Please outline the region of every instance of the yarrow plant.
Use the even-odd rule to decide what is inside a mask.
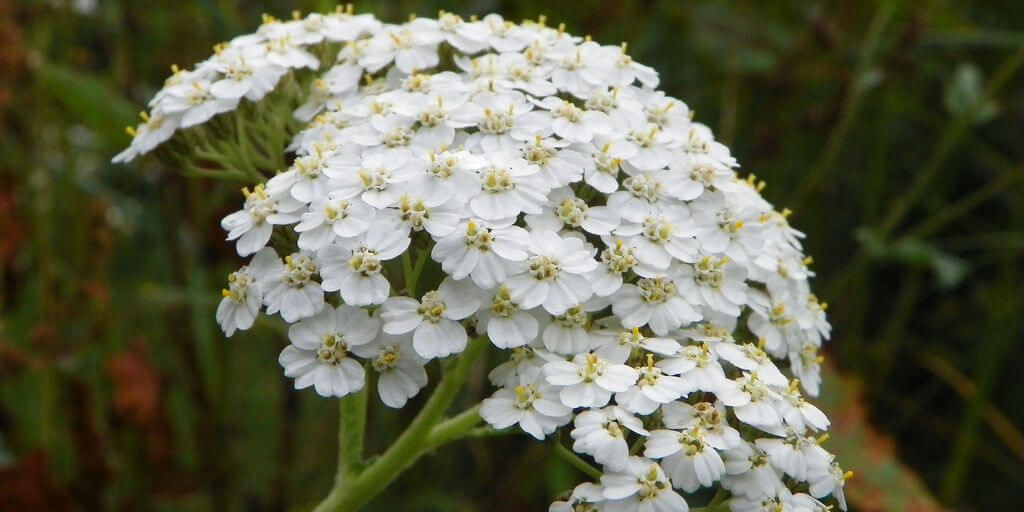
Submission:
[[[189,70],[177,69],[153,99],[128,148],[113,160],[125,163],[151,151],[189,174],[246,182],[240,209],[224,218],[221,226],[247,263],[230,275],[215,317],[227,335],[251,328],[261,311],[289,323],[288,342],[277,359],[295,386],[341,402],[337,484],[316,510],[356,510],[378,494],[421,455],[449,441],[482,433],[519,431],[543,441],[591,478],[552,503],[550,511],[686,511],[695,499],[708,511],[822,511],[845,507],[843,484],[849,476],[822,445],[830,420],[804,397],[819,393],[821,342],[831,334],[824,305],[810,292],[800,233],[759,194],[764,183],[736,175],[737,162],[684,103],[657,90],[658,73],[630,58],[626,46],[607,46],[547,26],[544,19],[516,24],[494,15],[464,19],[450,12],[391,25],[348,8],[283,21],[267,17],[256,32],[216,46],[214,55]],[[375,375],[380,401],[400,409],[429,385],[427,366],[438,363],[442,377],[405,432],[371,462],[362,458],[368,379]],[[506,358],[489,373],[494,393],[472,408],[446,417],[473,364],[491,345]]]

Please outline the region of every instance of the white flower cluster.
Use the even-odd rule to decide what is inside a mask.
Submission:
[[[379,375],[379,396],[387,406],[401,407],[427,384],[426,362],[463,352],[470,334],[485,334],[496,347],[509,350],[509,359],[489,373],[497,391],[482,404],[481,417],[497,429],[516,426],[539,440],[565,427],[574,442],[572,448],[604,468],[599,482],[583,484],[551,511],[686,511],[683,494],[718,485],[728,492],[732,510],[815,511],[831,509],[817,499],[832,495],[844,509],[844,473],[816,437],[830,422],[800,391],[816,396],[820,379],[818,348],[830,332],[822,305],[808,289],[809,272],[796,229],[759,194],[761,183],[736,177],[736,161],[682,102],[656,90],[658,74],[628,57],[625,46],[604,46],[537,22],[511,23],[494,14],[468,21],[449,13],[393,25],[345,11],[284,22],[269,19],[256,33],[235,39],[192,71],[178,71],[153,101],[151,113],[119,160],[132,159],[182,130],[237,107],[241,98],[258,102],[290,70],[321,66],[310,47],[336,45],[337,59],[319,76],[295,117],[310,122],[287,149],[296,156],[289,169],[245,192],[244,206],[221,223],[242,256],[256,256],[231,276],[216,317],[227,334],[251,327],[261,307],[290,323],[290,343],[278,359],[297,388],[313,387],[322,396],[343,396],[363,388],[369,367]],[[295,253],[281,255],[267,244],[276,232],[296,242]],[[432,274],[436,278],[426,293],[411,293]]]

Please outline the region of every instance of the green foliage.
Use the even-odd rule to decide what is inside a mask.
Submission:
[[[828,302],[836,336],[828,350],[851,381],[860,381],[868,417],[944,504],[960,510],[998,509],[1024,499],[1024,464],[1019,438],[1024,419],[1024,394],[1011,365],[1024,357],[1024,200],[1024,95],[1024,13],[1017,0],[888,2],[771,2],[404,0],[357,2],[357,7],[393,21],[443,8],[468,15],[497,11],[513,19],[538,16],[605,43],[628,41],[631,55],[661,72],[663,89],[687,102],[743,162],[743,170],[767,181],[766,198],[794,210],[792,223],[805,231],[818,276],[815,287]],[[286,336],[279,324],[267,322],[226,342],[212,320],[219,287],[237,260],[217,223],[241,199],[231,186],[185,177],[152,159],[133,167],[115,167],[106,162],[129,140],[122,130],[176,63],[186,65],[208,56],[214,43],[255,28],[263,11],[285,17],[291,9],[331,9],[328,1],[58,1],[0,3],[0,314],[0,501],[18,510],[280,510],[308,508],[330,488],[335,464],[337,403],[290,390],[275,360]],[[369,510],[538,510],[582,476],[543,446],[515,435],[469,441],[426,456]],[[367,453],[382,453],[423,402],[404,411],[372,411]],[[488,393],[483,372],[469,374],[465,402]],[[869,491],[851,496],[855,509],[878,509]],[[855,457],[861,445],[838,442],[832,448]]]

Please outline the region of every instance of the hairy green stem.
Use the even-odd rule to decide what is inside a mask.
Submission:
[[[884,1],[879,4],[860,49],[858,56],[858,65],[853,75],[849,91],[841,106],[839,120],[828,139],[824,151],[799,184],[789,203],[794,208],[800,208],[824,177],[838,156],[847,138],[847,134],[860,108],[862,98],[867,89],[865,83],[874,61],[874,56],[881,43],[882,37],[898,2]]]
[[[466,348],[454,364],[446,369],[440,383],[417,416],[393,444],[371,464],[358,473],[350,473],[348,478],[337,478],[335,486],[327,497],[315,507],[314,512],[342,511],[351,512],[358,510],[381,492],[421,456],[448,441],[456,439],[473,429],[479,422],[478,409],[472,408],[447,421],[442,422],[443,416],[460,391],[475,361],[489,344],[485,336],[470,341]]]
[[[349,395],[341,399],[339,406],[339,452],[337,474],[337,479],[343,480],[349,478],[362,468],[368,394],[365,388],[358,392]]]

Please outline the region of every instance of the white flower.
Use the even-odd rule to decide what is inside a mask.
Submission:
[[[327,397],[340,397],[361,390],[365,382],[365,373],[361,364],[350,356],[349,348],[370,343],[379,331],[379,321],[373,319],[363,310],[342,305],[339,309],[328,307],[318,314],[293,325],[289,330],[290,345],[280,353],[279,362],[285,369],[286,375],[295,379],[295,388],[299,389],[314,386],[318,394]]]
[[[522,213],[538,213],[542,211],[541,205],[546,202],[546,196],[550,189],[544,182],[536,166],[528,164],[526,160],[512,156],[508,153],[499,151],[486,155],[487,163],[479,172],[479,181],[480,191],[470,200],[469,207],[474,214],[485,220],[496,221],[513,218]]]
[[[370,362],[371,367],[379,374],[377,389],[382,402],[389,407],[401,408],[429,382],[424,366],[426,360],[418,356],[412,346],[412,337],[407,335],[397,336],[382,334],[370,343],[351,347],[354,353]]]
[[[571,189],[567,188],[553,190],[548,196],[548,203],[541,214],[535,215],[527,215],[526,220],[530,227],[540,230],[558,231],[565,227],[582,230],[595,235],[608,235],[618,226],[620,218],[611,208],[601,206],[593,207],[588,206],[585,201],[575,196]]]
[[[756,257],[764,245],[762,224],[758,222],[755,210],[748,208],[737,213],[728,207],[722,207],[717,202],[713,202],[696,203],[693,221],[696,226],[697,234],[701,241],[701,248],[706,252],[714,254],[721,253],[736,261],[745,262]]]
[[[824,359],[818,353],[818,346],[808,343],[795,350],[791,350],[789,354],[790,365],[794,374],[800,381],[801,385],[808,394],[812,396],[817,396],[820,387],[821,375],[820,366]]]
[[[612,128],[608,116],[601,111],[580,109],[572,101],[550,96],[541,101],[532,101],[537,105],[551,112],[554,119],[552,125],[553,132],[560,137],[570,142],[585,143],[591,141],[595,134],[604,134],[610,132]]]
[[[641,171],[652,171],[662,169],[671,162],[672,154],[667,147],[673,141],[668,131],[663,130],[655,124],[645,124],[637,124],[627,127],[615,127],[626,132],[626,141],[635,146],[636,152],[626,160],[634,168]]]
[[[304,203],[309,203],[326,195],[326,191],[328,179],[324,172],[327,157],[334,151],[330,148],[320,145],[316,145],[313,152],[296,158],[289,170],[275,176],[268,181],[266,186],[269,194],[273,196],[290,195],[295,199]]]
[[[263,300],[268,314],[280,313],[282,318],[289,323],[312,316],[321,310],[325,304],[323,293],[320,283],[313,280],[318,275],[318,266],[310,254],[299,252],[285,257],[283,262],[277,259],[268,263],[267,270],[259,282],[264,294]]]
[[[627,390],[616,394],[615,400],[627,410],[642,415],[651,414],[661,406],[672,402],[688,394],[691,388],[685,380],[679,377],[665,374],[663,370],[655,365],[653,354],[647,354],[647,366],[638,368],[639,378],[635,385]]]
[[[537,337],[539,330],[539,324],[535,316],[529,312],[523,310],[512,300],[507,286],[501,285],[494,294],[488,307],[481,310],[478,314],[479,324],[483,325],[488,337],[495,346],[502,349],[520,347],[532,341]]]
[[[630,456],[622,471],[606,472],[601,478],[604,499],[608,500],[605,505],[608,512],[642,511],[647,512],[687,512],[689,508],[684,498],[674,491],[665,473],[657,463],[645,458]]]
[[[332,199],[325,197],[314,199],[308,210],[302,214],[300,221],[294,228],[299,235],[297,244],[301,249],[317,251],[323,248],[339,237],[347,239],[358,237],[367,231],[375,219],[376,210],[364,202],[351,199]]]
[[[641,224],[646,217],[661,213],[669,207],[675,206],[672,212],[680,221],[688,218],[688,211],[678,205],[674,205],[662,181],[665,172],[645,172],[633,174],[622,181],[623,190],[613,191],[608,198],[608,205],[616,210],[625,219],[635,224]],[[632,226],[629,230],[623,233],[634,234],[640,230],[636,226]],[[615,184],[616,190],[618,186],[617,181]]]
[[[544,382],[538,369],[531,369],[520,375],[520,384],[511,389],[501,388],[491,397],[484,400],[480,409],[480,416],[496,429],[503,429],[517,424],[527,433],[539,440],[554,432],[556,428],[570,421],[572,417],[572,409],[559,402],[556,388]]]
[[[799,393],[799,381],[794,379],[787,388],[780,391],[781,399],[777,404],[785,423],[798,432],[803,432],[809,429],[820,431],[826,430],[830,423],[828,419],[820,409],[805,400]]]
[[[586,482],[576,486],[567,501],[557,501],[551,504],[548,512],[599,512],[603,510],[602,502],[604,501],[603,490],[599,485],[590,482]]]
[[[623,325],[628,328],[649,326],[655,334],[662,336],[684,325],[699,321],[704,317],[694,309],[692,305],[682,298],[675,283],[667,278],[657,277],[640,279],[636,285],[628,284],[622,285],[618,293],[618,300],[613,303],[613,313],[622,319]]]
[[[272,234],[274,225],[284,225],[296,222],[301,214],[299,210],[305,205],[289,196],[272,196],[267,190],[264,184],[258,184],[251,192],[247,187],[242,189],[245,199],[244,209],[226,216],[220,224],[228,232],[227,241],[237,240],[237,251],[241,257],[256,253],[267,244]]]
[[[733,448],[741,444],[740,432],[728,425],[725,405],[718,401],[713,404],[709,402],[699,402],[694,405],[684,402],[678,401],[662,405],[662,420],[665,426],[671,429],[680,431],[696,429],[701,433],[705,442],[718,450],[725,450]]]
[[[517,271],[528,255],[529,233],[518,226],[500,225],[488,226],[485,222],[471,219],[460,224],[454,233],[437,241],[431,253],[431,257],[441,264],[443,270],[457,281],[469,276],[481,288],[491,288],[504,281],[510,273]]]
[[[249,49],[237,52],[224,52],[231,54],[217,60],[217,70],[222,74],[222,78],[212,83],[209,91],[216,97],[229,100],[243,97],[252,101],[259,101],[276,86],[281,77],[288,71],[284,68],[270,63],[261,52]]]
[[[410,240],[404,230],[396,230],[391,223],[379,221],[373,224],[364,235],[364,239],[348,247],[336,243],[329,245],[317,254],[322,266],[323,287],[324,291],[339,291],[342,299],[348,304],[359,306],[374,304],[382,304],[388,296],[390,288],[389,282],[381,273],[383,267],[382,263],[400,255],[408,248]]]
[[[752,344],[739,344],[722,342],[714,345],[714,352],[722,359],[741,369],[757,375],[758,379],[770,385],[779,387],[788,385],[788,381],[771,359],[761,348]]]
[[[482,50],[487,47],[488,30],[481,22],[466,22],[458,15],[446,12],[441,12],[438,17],[437,29],[443,34],[446,41],[456,49],[466,54],[472,54]]]
[[[736,317],[740,315],[740,308],[747,302],[746,268],[733,262],[727,256],[720,259],[710,256],[705,256],[692,265],[680,264],[677,282],[681,293],[689,303],[703,305],[721,313]]]
[[[249,264],[232,273],[228,277],[228,288],[222,290],[222,299],[218,306],[216,313],[216,318],[226,336],[231,337],[236,330],[246,330],[252,327],[263,301],[263,291],[259,283],[263,276],[273,268],[278,261],[278,257],[273,249],[265,248],[258,253]]]
[[[171,138],[180,123],[180,115],[169,115],[159,112],[148,113],[141,112],[142,123],[134,128],[130,127],[125,130],[134,137],[130,146],[118,154],[112,159],[113,164],[131,161],[139,155],[147,153],[160,144]]]
[[[784,487],[780,473],[776,470],[767,454],[757,445],[744,441],[735,447],[723,452],[726,474],[722,476],[722,486],[734,495],[743,497],[751,501],[755,501],[774,496]]]
[[[515,150],[521,142],[532,139],[537,135],[546,136],[551,133],[549,117],[532,111],[533,105],[520,93],[503,94],[483,93],[473,98],[473,102],[481,111],[482,119],[478,125],[479,131],[469,136],[465,144],[471,148],[479,146],[486,154],[504,150],[509,152]]]
[[[393,150],[369,154],[365,153],[361,156],[350,153],[343,153],[329,159],[324,173],[332,179],[332,198],[345,199],[358,197],[375,208],[382,209],[395,204],[401,192],[401,184],[413,177],[424,163],[418,159],[410,158],[407,152],[400,150]]]
[[[574,440],[573,450],[579,453],[592,455],[597,462],[614,471],[623,470],[628,460],[629,450],[626,437],[629,431],[645,436],[649,434],[643,427],[643,422],[621,407],[613,406],[598,410],[587,410],[576,415],[571,436]]]
[[[420,301],[407,297],[392,297],[387,299],[382,306],[380,315],[384,322],[384,331],[389,334],[402,334],[413,332],[413,345],[417,353],[426,359],[439,358],[463,351],[467,343],[466,329],[458,322],[474,313],[479,308],[480,300],[465,283],[446,279],[437,289],[425,293]]]
[[[613,64],[606,71],[604,82],[621,86],[627,86],[638,80],[647,88],[657,87],[659,81],[657,73],[654,69],[634,61],[626,52],[627,44],[623,43],[620,47],[610,47],[606,46],[602,48]]]
[[[761,291],[757,290],[749,292],[748,298],[751,304],[751,313],[747,321],[750,331],[759,337],[765,340],[765,348],[771,353],[776,354],[785,353],[790,345],[789,340],[797,338],[798,325],[788,311],[787,303],[783,300],[777,300],[773,297],[769,297]]]
[[[832,459],[826,469],[819,466],[809,467],[808,474],[809,491],[810,495],[816,498],[822,498],[829,495],[833,495],[839,504],[842,510],[846,510],[847,506],[844,491],[845,481],[853,476],[853,472],[844,472],[842,468]]]
[[[411,186],[407,186],[405,191],[399,197],[395,208],[386,210],[387,213],[391,214],[394,221],[405,225],[414,232],[426,231],[433,237],[441,237],[449,235],[455,231],[461,219],[462,210],[452,201],[421,193]]]
[[[585,183],[602,193],[611,194],[619,188],[618,177],[622,161],[635,154],[635,147],[630,144],[620,142],[608,137],[596,136],[593,145],[575,145],[590,159],[583,162]]]
[[[313,55],[301,47],[301,39],[292,37],[289,35],[282,35],[266,42],[265,46],[266,52],[266,60],[272,64],[286,68],[304,68],[317,69],[321,62]]]
[[[649,458],[662,459],[661,465],[671,479],[674,486],[691,493],[701,487],[709,487],[721,478],[725,473],[725,465],[719,453],[705,441],[703,434],[699,429],[682,432],[667,430],[655,430],[646,438],[644,455]]]
[[[544,364],[544,373],[548,383],[562,387],[559,396],[563,404],[569,407],[604,407],[609,401],[613,393],[625,391],[636,382],[638,375],[637,370],[627,365],[604,359],[592,353],[576,355],[572,361],[557,360]]]
[[[531,309],[540,305],[553,316],[563,314],[571,307],[588,300],[593,293],[584,275],[596,268],[597,264],[579,238],[563,238],[552,232],[536,232],[531,236],[529,250],[531,255],[527,262],[526,271],[508,279],[507,283],[512,299],[525,308]]]
[[[531,368],[542,369],[544,365],[548,360],[540,355],[532,348],[528,346],[511,348],[508,361],[497,366],[488,374],[488,378],[491,383],[496,386],[507,387],[513,387],[518,384],[521,375],[526,372]]]
[[[674,258],[688,263],[696,261],[699,243],[694,237],[695,231],[684,207],[674,206],[668,208],[662,213],[645,215],[641,221],[624,223],[615,231],[617,235],[633,237],[633,243],[638,248],[637,257],[640,261],[657,269],[666,270]],[[624,218],[629,218],[627,209],[621,213]]]
[[[600,263],[597,269],[591,273],[590,277],[593,290],[596,295],[604,297],[610,296],[619,290],[623,283],[623,276],[640,263],[636,256],[637,248],[624,242],[622,238],[613,238],[608,237],[603,240],[607,246],[600,254]]]
[[[397,69],[407,74],[435,66],[439,61],[437,46],[442,39],[440,32],[436,29],[436,21],[418,17],[408,28],[389,28],[371,39],[359,64],[371,72],[376,72],[393,61]]]
[[[439,152],[430,149],[427,155],[426,172],[414,177],[408,184],[408,188],[416,191],[424,197],[432,198],[437,201],[444,202],[453,197],[461,203],[465,202],[480,190],[479,176],[475,173],[486,164],[486,160],[463,150],[459,151],[444,150]]]
[[[214,116],[234,109],[239,101],[238,97],[231,98],[219,97],[213,94],[211,90],[211,82],[204,80],[195,80],[190,82],[177,85],[167,89],[166,94],[159,105],[164,114],[181,115],[180,128],[187,128],[204,123]]]
[[[589,324],[590,318],[588,313],[598,311],[607,307],[607,301],[596,299],[569,308],[564,313],[554,316],[544,329],[541,338],[546,349],[559,354],[570,355],[589,351],[593,348],[589,330]]]
[[[683,347],[678,354],[661,359],[657,364],[667,374],[681,376],[692,391],[716,392],[727,379],[721,365],[708,344],[698,345],[688,345]]]
[[[669,173],[665,176],[664,181],[668,193],[679,199],[689,201],[700,197],[706,190],[728,190],[734,182],[734,174],[732,170],[711,158],[705,155],[693,155],[688,157],[674,161],[669,166]]]
[[[469,97],[456,91],[424,94],[414,93],[405,96],[402,101],[395,104],[393,111],[400,115],[411,117],[418,121],[419,126],[412,142],[416,145],[432,148],[438,143],[448,145],[453,140],[457,128],[467,128],[476,124],[480,113],[479,108],[468,102]]]
[[[593,42],[588,41],[580,45],[566,44],[555,50],[560,57],[552,74],[551,79],[555,86],[577,96],[583,96],[595,89],[604,82],[609,70],[608,61],[600,46]]]
[[[681,348],[680,343],[670,338],[648,337],[641,333],[638,327],[630,329],[615,329],[596,333],[598,347],[595,352],[605,358],[617,360],[627,360],[634,351],[645,351],[664,356],[675,355]]]
[[[587,165],[587,160],[584,155],[569,148],[569,142],[562,140],[546,138],[536,135],[532,141],[525,142],[519,149],[519,153],[525,161],[540,170],[539,176],[547,187],[552,188],[562,187],[580,181]]]
[[[755,444],[767,453],[771,462],[777,469],[794,478],[801,481],[806,481],[808,473],[823,470],[828,471],[833,457],[820,446],[817,439],[806,437],[796,434],[791,434],[784,438],[764,438],[755,440]]]
[[[522,50],[527,44],[529,40],[529,36],[526,32],[525,28],[514,23],[506,22],[499,14],[488,14],[481,20],[488,32],[488,36],[487,43],[499,52],[514,52]]]
[[[769,432],[775,433],[781,431],[782,419],[775,403],[779,395],[755,374],[744,372],[741,376],[731,381],[723,381],[718,388],[717,395],[725,405],[732,407],[737,419],[743,422]]]

